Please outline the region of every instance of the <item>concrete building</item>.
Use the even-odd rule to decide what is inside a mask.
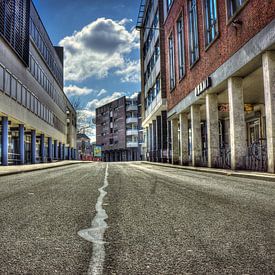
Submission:
[[[141,149],[141,145],[142,141],[139,138],[141,129],[138,128],[140,117],[138,113],[139,105],[138,100],[140,96],[132,98],[127,98],[124,96],[96,109],[96,144],[102,146],[102,150],[104,157],[104,161],[110,162],[115,161],[132,161],[141,160],[142,156]]]
[[[144,142],[143,151],[145,152],[146,160],[166,162],[168,157],[167,152],[167,123],[166,100],[165,56],[164,45],[165,41],[162,27],[164,20],[163,0],[143,0],[141,3],[137,26],[137,29],[140,30],[140,45],[141,67],[141,85],[142,89],[141,93],[142,111],[142,126],[144,130]]]
[[[171,157],[173,163],[189,164],[195,166],[202,166],[275,172],[275,1],[241,0],[179,0],[169,1],[163,0],[164,15],[166,70],[166,82],[168,117],[171,127]]]
[[[81,160],[91,160],[92,156],[93,156],[92,151],[92,146],[90,138],[84,133],[77,133],[77,147],[78,159]]]
[[[0,139],[0,161],[1,165],[43,162],[75,158],[76,154],[76,113],[63,92],[63,49],[59,47],[54,47],[31,0],[11,0],[9,1],[1,1],[0,6],[0,118],[1,122]]]

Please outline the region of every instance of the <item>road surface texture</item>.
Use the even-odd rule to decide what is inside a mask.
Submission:
[[[102,207],[106,210],[108,227],[104,234],[105,244],[105,257],[103,274],[147,274],[152,275],[165,274],[169,275],[188,274],[274,274],[274,211],[275,183],[262,181],[181,170],[138,163],[109,163],[108,168],[108,184]],[[103,186],[106,173],[106,164],[102,163],[83,164],[0,178],[0,274],[87,274],[93,255],[93,244],[81,238],[76,232],[91,227],[91,222],[96,214],[95,206],[99,195],[98,188]]]

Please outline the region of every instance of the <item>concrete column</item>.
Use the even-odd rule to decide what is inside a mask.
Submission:
[[[8,164],[8,126],[8,117],[2,117],[2,164],[3,166],[7,166]]]
[[[188,114],[184,113],[180,113],[179,117],[180,129],[180,164],[183,165],[187,165],[189,161],[188,150]]]
[[[153,143],[153,161],[156,161],[156,157],[157,145],[157,131],[156,120],[153,120],[152,123],[152,129],[153,133],[152,131]]]
[[[45,161],[45,138],[44,134],[41,134],[40,139],[40,147],[41,153],[42,163],[46,162]]]
[[[31,163],[34,164],[36,163],[36,132],[35,130],[31,130]]]
[[[58,144],[57,140],[54,140],[54,159],[57,160],[58,158]]]
[[[149,124],[149,157],[151,162],[152,160],[153,141],[152,135],[153,133],[152,128],[152,124]]]
[[[161,156],[162,162],[167,162],[168,157],[167,154],[167,135],[167,113],[166,111],[162,111],[161,116],[161,125],[162,123],[161,130]]]
[[[197,166],[200,165],[201,161],[202,153],[202,147],[201,128],[201,122],[200,105],[192,105],[191,108],[191,122],[192,142],[192,164],[193,166]]]
[[[52,139],[50,136],[48,139],[48,157],[49,161],[52,161],[53,157],[52,144]]]
[[[25,137],[24,139],[25,135],[24,126],[23,124],[19,124],[19,143],[20,159],[20,163],[22,166],[25,162]]]
[[[229,105],[230,127],[230,134],[231,156],[231,167],[234,171],[234,169],[240,169],[244,168],[244,157],[247,152],[246,131],[245,116],[244,111],[243,88],[243,82],[242,78],[238,77],[233,77],[228,80],[228,91]]]
[[[169,163],[173,162],[172,161],[171,156],[172,146],[171,141],[172,143],[171,132],[171,121],[167,120],[167,158]]]
[[[275,51],[269,51],[263,54],[263,68],[264,88],[265,102],[266,124],[266,134],[267,142],[268,172],[275,173]]]
[[[172,163],[174,164],[178,164],[179,162],[179,147],[178,130],[178,118],[174,118],[176,119],[172,119],[171,126],[171,138],[172,144]]]
[[[214,167],[215,162],[216,158],[219,154],[219,125],[218,108],[218,104],[217,95],[215,94],[207,94],[206,97],[206,109],[207,131],[207,135],[208,157],[208,167]]]
[[[161,154],[162,144],[162,140],[161,136],[162,134],[161,127],[162,129],[161,120],[161,116],[157,116],[156,121],[156,134],[157,136],[156,141],[157,161],[160,162],[161,160]]]

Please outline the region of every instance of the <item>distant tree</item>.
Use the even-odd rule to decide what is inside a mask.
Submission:
[[[79,96],[75,96],[69,99],[72,105],[76,111],[77,115],[77,132],[80,133],[84,133],[87,131],[85,130],[93,129],[94,127],[93,119],[86,114],[85,109],[80,97]]]

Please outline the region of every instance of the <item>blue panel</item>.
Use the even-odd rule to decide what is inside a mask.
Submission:
[[[52,161],[53,157],[53,149],[52,151],[53,148],[52,143],[52,139],[50,136],[48,139],[48,160],[51,161]]]
[[[21,124],[19,126],[19,142],[20,158],[20,164],[22,164],[22,166],[25,162],[25,140],[24,136],[25,132],[24,130],[24,126],[25,125]]]
[[[54,159],[57,160],[58,158],[58,145],[57,140],[54,140]]]
[[[31,132],[31,163],[34,164],[36,163],[36,132],[37,131],[33,130]]]
[[[2,117],[2,164],[3,166],[7,166],[8,164],[8,118],[6,117]]]
[[[45,139],[44,134],[41,134],[40,139],[41,156],[42,162],[43,164],[45,161]]]

